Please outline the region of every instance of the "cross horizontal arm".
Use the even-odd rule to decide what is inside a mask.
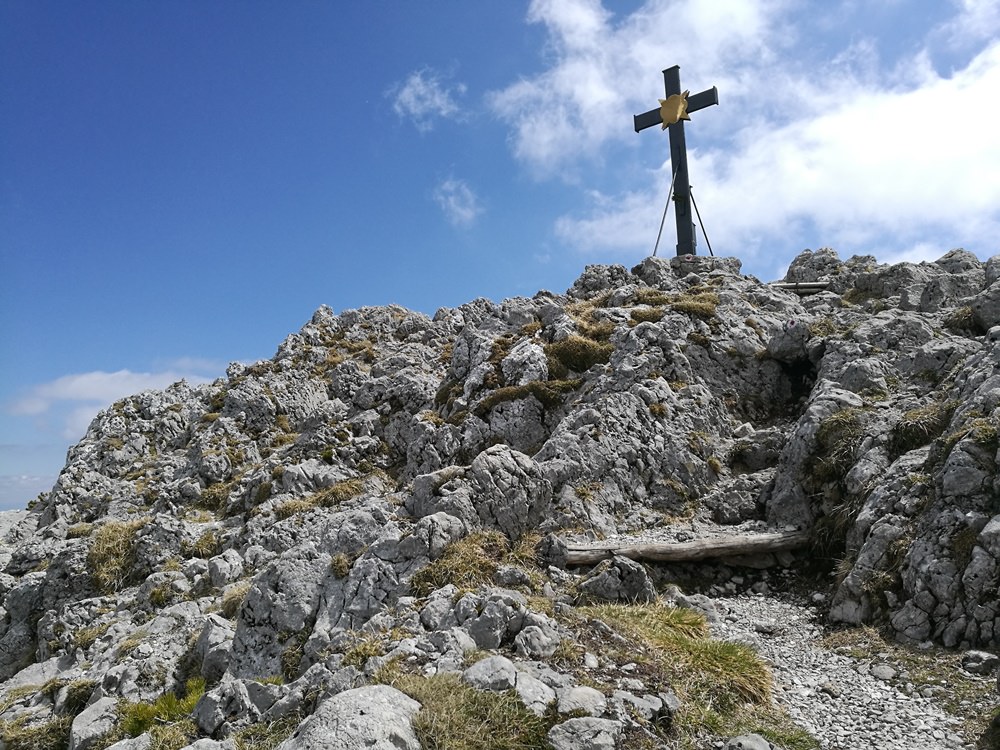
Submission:
[[[717,88],[713,86],[712,88],[693,95],[689,95],[687,99],[688,104],[687,109],[688,113],[694,112],[712,105],[717,105],[719,101]],[[634,122],[635,132],[657,125],[662,124],[661,109],[657,108],[639,115],[634,115]]]

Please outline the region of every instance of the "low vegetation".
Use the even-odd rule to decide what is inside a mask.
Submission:
[[[461,589],[471,590],[480,585],[491,584],[500,564],[513,564],[534,569],[534,547],[540,537],[536,535],[525,535],[516,545],[512,545],[505,535],[495,530],[475,533],[448,545],[440,557],[423,568],[412,577],[410,585],[415,595],[424,596],[441,587],[452,584]]]
[[[285,501],[274,509],[275,514],[278,520],[284,520],[320,507],[329,508],[337,505],[362,493],[364,489],[364,482],[363,478],[358,477],[341,481],[304,498],[298,498]]]
[[[685,313],[701,319],[709,320],[714,318],[720,301],[717,293],[704,289],[693,289],[687,293],[671,296],[667,303],[674,311]]]
[[[491,392],[477,405],[475,412],[477,416],[483,417],[500,404],[533,396],[547,409],[555,408],[561,405],[568,394],[578,389],[583,381],[579,379],[534,381],[518,386],[508,386],[499,388]]]
[[[927,444],[940,435],[948,425],[957,405],[956,401],[935,401],[925,405],[905,412],[891,430],[891,446],[895,455],[901,455],[909,451]]]
[[[646,681],[668,687],[676,693],[682,703],[668,735],[683,748],[701,748],[714,738],[756,732],[788,750],[814,750],[819,744],[772,704],[771,697],[772,678],[769,668],[749,646],[710,639],[705,618],[694,610],[656,605],[607,605],[580,606],[576,613],[585,621],[575,626],[585,628],[587,622],[601,622],[623,636],[623,640],[590,637],[590,646],[604,651],[609,658],[618,662],[631,661],[639,663]]]
[[[550,378],[565,379],[570,372],[583,373],[596,364],[608,363],[614,348],[612,344],[586,337],[574,335],[560,341],[545,345],[544,349],[546,354]]]
[[[549,747],[546,737],[548,731],[559,719],[554,716],[538,717],[524,706],[515,691],[487,692],[474,689],[462,682],[460,675],[444,674],[427,677],[399,672],[382,676],[385,681],[421,703],[422,707],[414,718],[413,726],[422,747],[431,750],[524,750]]]
[[[143,518],[125,522],[110,521],[99,528],[93,535],[93,539],[87,560],[94,583],[99,590],[106,594],[113,594],[131,584],[136,574],[136,534],[149,523],[150,519]]]

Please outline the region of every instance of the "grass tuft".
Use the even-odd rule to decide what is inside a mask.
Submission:
[[[957,405],[956,401],[934,402],[905,412],[897,424],[893,426],[891,433],[891,445],[895,455],[901,455],[913,449],[927,444],[936,437],[940,436],[949,423]]]
[[[715,317],[717,308],[720,301],[718,295],[714,292],[700,290],[689,292],[671,297],[667,304],[674,310],[707,320]]]
[[[431,677],[397,673],[392,676],[392,685],[421,703],[422,707],[414,718],[413,726],[422,747],[428,750],[531,750],[548,747],[547,732],[558,719],[537,716],[525,707],[515,691],[493,692],[479,691],[463,683],[460,676],[452,674],[435,675]]]
[[[237,731],[232,736],[236,750],[273,750],[294,733],[301,720],[299,715],[295,714],[273,721],[255,723]]]
[[[513,546],[505,535],[495,530],[477,532],[448,545],[440,557],[417,572],[410,580],[411,589],[416,596],[426,596],[435,590],[452,583],[460,589],[469,590],[479,586],[491,584],[499,566],[503,564],[515,565],[528,569],[529,578],[533,576],[537,564],[535,549],[540,537],[535,534],[525,534]]]
[[[0,737],[6,750],[63,750],[68,747],[70,729],[74,717],[70,715],[55,716],[42,724],[29,725],[22,719],[11,721],[0,721]]]
[[[493,530],[474,533],[447,546],[440,557],[417,572],[411,579],[410,586],[416,596],[425,596],[437,589],[452,583],[460,589],[471,589],[484,584],[490,583],[497,569],[499,560],[506,556],[510,549],[510,542],[501,532]]]
[[[190,743],[197,731],[189,717],[205,689],[205,681],[201,678],[193,678],[186,683],[183,695],[178,695],[173,692],[165,693],[151,703],[135,703],[123,702],[118,710],[121,727],[128,736],[136,737],[148,731],[153,734],[153,747],[173,750]]]
[[[577,613],[586,618],[595,618],[609,625],[626,637],[631,644],[629,654],[657,672],[661,681],[671,686],[683,704],[673,724],[682,736],[692,737],[707,731],[723,737],[738,734],[751,724],[768,728],[790,723],[773,709],[770,700],[772,680],[769,668],[751,648],[745,645],[711,639],[705,618],[694,610],[656,605],[619,605],[606,604],[580,607]],[[797,747],[816,747],[814,740],[812,745],[793,745]]]
[[[547,409],[555,408],[561,406],[567,394],[579,388],[582,383],[580,379],[533,381],[523,385],[502,387],[495,390],[488,395],[476,406],[475,414],[481,418],[485,417],[494,408],[501,403],[517,400],[533,396]]]
[[[235,618],[252,585],[251,581],[247,580],[238,583],[234,585],[223,594],[221,606],[223,616],[231,620]]]
[[[582,336],[572,335],[563,340],[545,345],[544,350],[547,358],[550,377],[558,378],[565,378],[569,371],[580,373],[584,372],[594,365],[608,362],[614,349],[612,344]]]
[[[93,535],[93,540],[87,558],[93,580],[98,589],[106,594],[113,594],[128,586],[135,574],[136,550],[136,533],[150,522],[148,518],[124,522],[111,521],[100,527]]]

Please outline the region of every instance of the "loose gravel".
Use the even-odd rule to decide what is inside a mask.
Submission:
[[[875,749],[880,750],[973,750],[958,733],[960,719],[950,715],[932,700],[916,693],[908,695],[892,682],[897,673],[891,664],[872,663],[824,648],[820,643],[824,631],[816,622],[816,608],[766,596],[747,594],[713,601],[720,615],[719,622],[713,624],[713,633],[717,638],[749,644],[771,665],[775,686],[775,699],[797,723],[816,737],[824,749],[837,750]]]

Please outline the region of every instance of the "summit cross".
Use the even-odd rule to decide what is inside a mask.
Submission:
[[[691,209],[691,197],[683,120],[689,120],[688,114],[718,103],[718,93],[715,87],[690,96],[688,91],[682,91],[680,85],[679,66],[674,66],[663,71],[667,99],[660,101],[661,107],[633,117],[636,133],[658,124],[669,131],[670,156],[673,174],[672,180],[678,243],[677,241],[676,255],[696,254],[696,239]]]

